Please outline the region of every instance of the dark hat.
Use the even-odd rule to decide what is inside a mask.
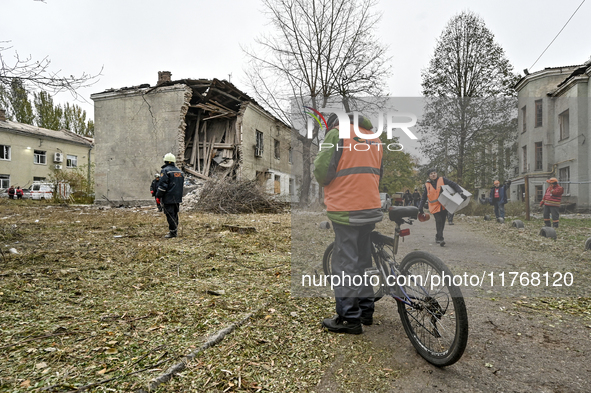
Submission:
[[[429,168],[426,173],[428,174],[426,175],[430,175],[433,172],[438,172],[436,168],[432,167],[433,168]]]

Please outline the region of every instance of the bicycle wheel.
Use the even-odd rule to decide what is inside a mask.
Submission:
[[[411,306],[398,300],[398,309],[404,329],[411,342],[421,356],[434,365],[439,367],[448,366],[458,361],[466,348],[468,336],[468,318],[464,300],[460,289],[451,282],[453,275],[449,269],[438,257],[422,251],[415,251],[408,254],[401,263],[400,268],[401,275],[406,278],[406,285],[402,285],[398,288],[399,296],[403,299],[410,300]],[[401,276],[398,284],[403,284]]]
[[[327,248],[324,253],[323,260],[323,268],[324,274],[328,276],[332,275],[332,269],[331,262],[334,245],[333,241]],[[378,274],[379,279],[377,285],[373,286],[374,294],[374,301],[378,301],[382,298],[384,294],[384,290],[385,286],[381,274]],[[374,256],[372,254],[372,268],[376,268],[376,264]],[[370,280],[370,282],[377,282],[374,280]]]

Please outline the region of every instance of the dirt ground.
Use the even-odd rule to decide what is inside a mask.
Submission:
[[[365,364],[361,367],[350,362],[351,355],[345,350],[330,367],[318,386],[318,392],[354,391],[457,392],[591,392],[591,322],[588,311],[575,316],[561,310],[535,307],[546,302],[542,291],[516,285],[516,288],[501,288],[497,286],[476,290],[464,290],[469,317],[470,331],[468,345],[461,360],[448,368],[438,368],[430,365],[418,355],[405,335],[396,310],[396,304],[391,300],[380,300],[376,305],[375,325],[366,328],[363,336]],[[434,245],[434,223],[414,224],[410,235],[401,246],[402,254],[418,248],[434,253],[444,260],[455,274],[486,271],[498,274],[504,271],[534,272],[575,270],[575,281],[587,281],[588,271],[579,260],[550,258],[548,253],[512,247],[476,228],[481,224],[467,220],[456,219],[456,225],[445,228],[446,248]],[[371,364],[384,369],[399,370],[376,390],[366,389],[368,381],[364,377],[364,370]],[[488,223],[489,227],[497,226],[500,231],[514,231],[514,237],[518,232],[508,224]],[[343,370],[352,368],[357,369],[348,380],[340,377]],[[588,287],[584,282],[574,293]],[[555,288],[554,295],[560,297],[561,289]],[[563,293],[574,292],[563,286]],[[590,293],[578,292],[580,297]]]
[[[583,222],[580,228],[559,231],[558,241],[538,238],[535,223],[520,231],[510,225],[456,218],[456,225],[445,227],[446,247],[434,245],[434,222],[416,223],[400,248],[400,256],[417,249],[435,253],[457,274],[481,277],[493,273],[495,283],[464,289],[470,324],[469,344],[460,362],[444,369],[435,368],[419,357],[403,331],[394,301],[385,298],[376,304],[375,324],[359,336],[335,335],[322,330],[319,322],[334,313],[334,303],[330,298],[296,297],[292,278],[303,268],[293,264],[296,254],[313,266],[321,262],[324,249],[332,240],[333,232],[319,229],[318,223],[326,219],[323,213],[271,215],[267,214],[217,215],[183,211],[181,237],[170,240],[161,238],[166,231],[165,218],[152,207],[102,210],[95,207],[55,206],[20,201],[16,204],[0,204],[1,261],[0,266],[0,392],[51,391],[137,391],[215,333],[252,313],[252,317],[217,345],[199,354],[182,373],[156,390],[160,392],[409,392],[591,392],[591,309],[590,305],[591,257],[581,249],[591,224]],[[507,285],[512,272],[550,272],[550,283],[554,282],[553,272],[573,274],[574,285],[558,287]],[[383,234],[391,234],[394,226],[386,220],[376,226]],[[506,273],[507,286],[499,286],[499,274]]]

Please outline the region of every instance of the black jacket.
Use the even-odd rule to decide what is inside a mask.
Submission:
[[[165,204],[174,204],[182,202],[184,179],[183,172],[172,163],[162,165],[160,181],[157,188],[156,197],[161,198],[161,203]]]
[[[151,182],[150,191],[153,197],[156,197],[157,190],[159,182],[159,180],[155,179]]]

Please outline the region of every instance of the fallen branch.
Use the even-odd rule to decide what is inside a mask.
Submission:
[[[214,346],[223,340],[226,336],[234,331],[238,327],[242,325],[267,305],[267,303],[254,312],[247,315],[241,320],[219,331],[208,339],[203,345],[181,359],[181,362],[172,366],[164,373],[150,382],[146,390],[142,389],[136,390],[136,393],[146,393],[155,390],[160,384],[168,382],[176,374],[177,374],[186,368],[187,364],[203,351]]]

